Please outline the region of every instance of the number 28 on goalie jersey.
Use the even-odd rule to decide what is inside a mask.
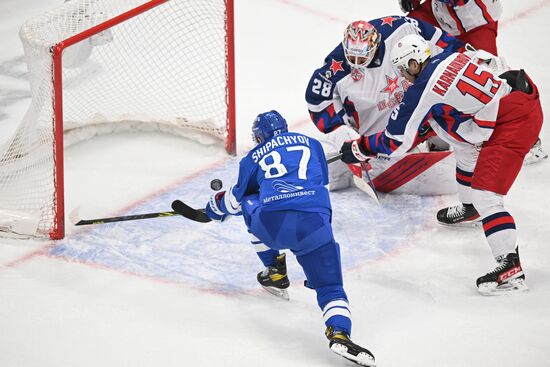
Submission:
[[[277,135],[257,146],[253,149],[240,161],[238,182],[228,190],[225,200],[231,200],[234,208],[238,207],[245,196],[259,192],[260,205],[266,210],[329,211],[331,207],[328,192],[325,186],[328,182],[328,168],[321,144],[313,138],[297,133],[289,133]]]

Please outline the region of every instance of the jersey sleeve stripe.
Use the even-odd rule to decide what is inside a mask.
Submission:
[[[448,5],[447,7],[449,11],[449,13],[455,22],[457,26],[457,28],[460,33],[460,34],[464,34],[466,32],[461,20],[459,18],[456,12],[453,7],[454,6]]]
[[[494,21],[494,20],[489,13],[486,6],[483,2],[482,0],[474,0],[481,10],[483,16],[487,23],[493,23]]]
[[[224,195],[224,203],[228,214],[233,214],[233,215],[237,214],[241,212],[241,205],[237,200],[232,191],[233,191],[233,186],[231,186],[231,187],[226,193],[226,195]]]
[[[479,127],[483,128],[494,129],[495,127],[496,122],[494,121],[488,121],[480,120],[476,118],[473,118],[473,120]]]

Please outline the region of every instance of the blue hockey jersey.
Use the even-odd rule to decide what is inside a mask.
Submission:
[[[240,204],[247,195],[258,193],[262,210],[294,210],[316,212],[330,212],[331,206],[328,191],[325,186],[328,182],[328,169],[323,149],[318,141],[302,134],[289,132],[275,136],[252,149],[240,162],[238,182],[229,188],[224,196],[222,206],[228,214],[237,214],[241,211]]]

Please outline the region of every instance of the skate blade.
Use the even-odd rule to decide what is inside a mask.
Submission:
[[[466,221],[453,224],[449,224],[440,222],[438,221],[437,223],[442,226],[450,228],[476,228],[481,227],[481,223],[483,223],[479,220],[474,220],[476,221]]]
[[[548,154],[547,154],[539,148],[536,152],[529,152],[527,156],[526,156],[524,160],[523,165],[527,165],[536,164],[534,163],[542,162],[543,160],[548,158]]]
[[[524,161],[523,165],[525,166],[535,164],[543,161],[543,160],[548,158],[548,155],[544,155],[546,156],[538,157],[530,157],[524,160]]]
[[[348,348],[344,345],[338,343],[334,343],[330,348],[333,352],[357,364],[362,366],[375,367],[376,365],[374,359],[368,354],[364,352],[360,352],[357,356],[348,353]]]
[[[529,290],[523,279],[517,279],[515,280],[511,280],[499,286],[496,282],[483,283],[478,286],[478,291],[483,295],[501,295],[515,293],[524,292]]]
[[[287,290],[285,289],[281,289],[273,287],[261,285],[263,289],[270,293],[271,294],[279,298],[289,301],[289,295]]]

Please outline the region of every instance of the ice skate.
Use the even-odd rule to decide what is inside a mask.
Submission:
[[[264,289],[270,293],[285,300],[289,300],[289,297],[287,289],[289,286],[289,280],[287,275],[286,260],[286,254],[282,253],[277,257],[275,265],[271,265],[257,275],[257,280]]]
[[[539,138],[525,157],[524,161],[524,165],[528,165],[542,161],[544,159],[548,158],[548,154],[543,151],[540,138]]]
[[[437,219],[439,224],[448,226],[457,227],[475,227],[480,225],[480,218],[479,214],[472,204],[460,204],[455,206],[445,208],[438,211],[437,215]]]
[[[525,291],[529,289],[525,283],[525,277],[520,262],[518,253],[509,253],[499,264],[493,271],[477,279],[476,284],[480,293],[486,295],[498,295],[506,293]]]
[[[328,327],[325,332],[325,334],[329,340],[329,348],[335,353],[361,366],[375,366],[375,359],[372,353],[368,350],[352,342],[347,334],[341,331],[334,330],[332,327]]]

